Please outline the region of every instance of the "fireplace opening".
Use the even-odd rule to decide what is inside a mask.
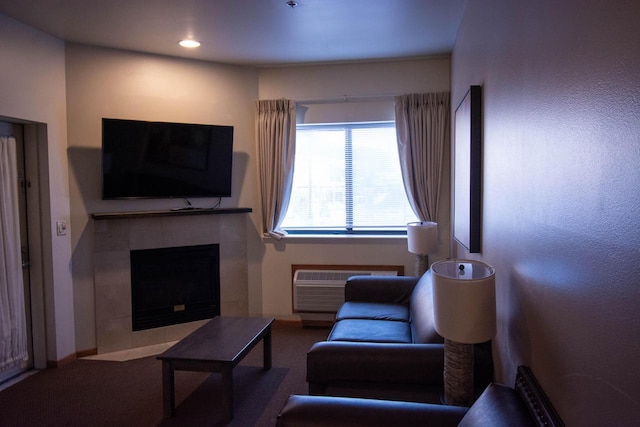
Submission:
[[[212,318],[220,314],[219,244],[204,245],[138,250],[130,250],[131,270],[132,329],[136,331]]]

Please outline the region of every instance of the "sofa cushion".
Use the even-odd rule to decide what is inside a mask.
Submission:
[[[408,304],[414,287],[419,278],[412,276],[352,276],[347,280],[344,290],[345,301],[360,301],[390,303],[404,304]]]
[[[492,383],[485,390],[477,400],[471,407],[459,424],[460,427],[490,426],[499,427],[507,427],[516,426],[523,427],[536,425],[533,420],[526,405],[515,390],[509,387]]]
[[[335,324],[327,339],[329,341],[344,341],[361,342],[384,343],[412,343],[410,325],[405,322],[382,320],[350,319],[344,319]]]
[[[388,303],[362,302],[344,302],[336,315],[336,321],[347,319],[370,319],[408,322],[410,318],[408,305]]]

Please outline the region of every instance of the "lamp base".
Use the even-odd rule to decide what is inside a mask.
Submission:
[[[429,260],[428,255],[424,255],[416,254],[415,257],[414,273],[416,277],[420,277],[428,270],[429,266]]]
[[[471,406],[473,403],[473,344],[464,344],[445,339],[444,350],[444,368],[445,404],[459,406]]]

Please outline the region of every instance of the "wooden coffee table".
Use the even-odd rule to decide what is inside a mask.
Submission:
[[[274,319],[243,317],[215,317],[157,357],[162,362],[163,382],[163,409],[165,417],[173,417],[175,410],[175,397],[174,374],[175,370],[210,372],[221,373],[222,381],[222,401],[223,417],[227,423],[233,418],[233,379],[232,370],[250,351],[262,339],[264,345],[263,360],[264,370],[269,370],[271,366],[271,326]]]

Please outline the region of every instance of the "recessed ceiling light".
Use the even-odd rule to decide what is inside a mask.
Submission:
[[[183,40],[182,40],[179,42],[180,46],[187,48],[196,48],[200,46],[202,44],[201,43],[195,40],[187,39]]]

